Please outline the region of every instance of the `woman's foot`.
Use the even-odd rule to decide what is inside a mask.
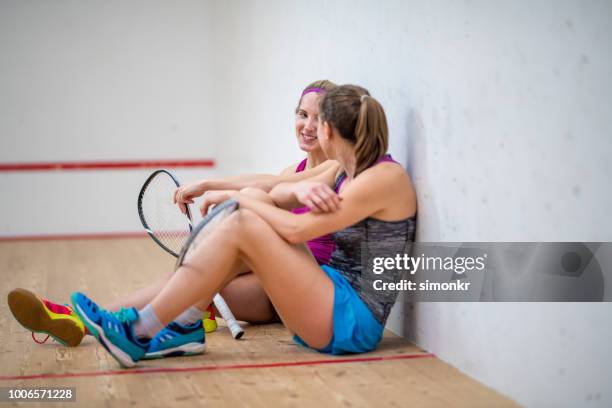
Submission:
[[[176,322],[172,322],[157,334],[151,341],[148,349],[143,359],[151,359],[167,357],[184,356],[202,354],[205,350],[205,331],[202,324],[202,320],[190,325],[182,325]]]
[[[208,306],[208,307],[203,313],[202,319],[203,323],[204,330],[206,333],[210,333],[216,331],[217,329],[217,324],[215,316],[215,313],[212,304]]]
[[[24,327],[33,333],[44,333],[51,337],[61,344],[67,346],[74,347],[79,345],[86,333],[82,322],[71,307],[57,304],[37,296],[33,293],[25,289],[18,288],[10,292],[7,299],[10,310],[17,321]],[[34,340],[38,342],[33,335]]]
[[[138,319],[138,313],[135,308],[126,309],[122,309],[117,312],[110,312],[101,308],[95,303],[84,295],[78,292],[74,292],[71,296],[71,300],[75,311],[81,319],[89,331],[116,360],[124,367],[133,367],[145,354],[149,346],[150,341],[145,339],[137,339],[134,333],[134,324]]]

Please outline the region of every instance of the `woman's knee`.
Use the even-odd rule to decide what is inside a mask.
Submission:
[[[258,279],[252,272],[238,277],[233,280],[224,288],[220,292],[238,319],[253,323],[263,323],[276,321],[277,317],[273,307]]]
[[[269,226],[261,217],[251,210],[247,209],[238,209],[230,216],[224,224],[224,235],[240,241],[246,240],[250,240],[257,234],[262,232],[265,228]]]

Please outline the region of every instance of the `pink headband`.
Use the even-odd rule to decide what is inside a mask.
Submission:
[[[316,87],[311,87],[313,88],[308,88],[304,90],[301,96],[303,96],[309,93],[315,92],[316,93],[324,93],[327,91],[323,89]]]

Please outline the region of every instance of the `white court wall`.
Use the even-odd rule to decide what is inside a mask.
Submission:
[[[219,132],[227,142],[220,146],[220,156],[227,159],[223,172],[260,170],[276,171],[301,157],[293,138],[293,111],[300,89],[312,80],[326,78],[341,83],[353,82],[367,87],[383,104],[389,119],[392,155],[408,167],[419,193],[419,241],[610,241],[612,237],[612,194],[610,189],[612,146],[612,47],[612,3],[605,1],[523,1],[501,2],[477,1],[316,1],[289,2],[280,1],[215,1],[215,45]],[[612,321],[610,304],[464,304],[440,303],[396,307],[388,325],[468,374],[525,405],[536,407],[610,406]]]
[[[99,161],[186,159],[214,159],[217,155],[213,126],[212,26],[211,4],[203,1],[181,1],[180,6],[168,1],[23,1],[3,0],[0,4],[0,162]],[[0,235],[133,231],[141,230],[135,209],[138,190],[149,170],[0,173],[1,214]],[[214,174],[214,170],[200,170],[183,175],[189,179]]]
[[[217,158],[222,175],[256,171],[277,171],[302,157],[294,145],[293,112],[301,88],[312,80],[326,78],[342,83],[351,82],[366,86],[387,110],[391,135],[391,153],[410,170],[419,195],[419,241],[610,241],[612,237],[612,195],[610,191],[612,144],[612,50],[607,43],[612,33],[612,3],[605,1],[404,1],[212,1],[204,2],[0,2],[0,105],[1,160],[45,160],[205,156]],[[475,378],[527,406],[547,407],[612,406],[610,393],[612,324],[610,304],[438,304],[397,307],[387,325]],[[3,214],[11,202],[0,233],[22,232],[21,223],[41,207],[8,199],[16,191],[34,203],[35,198],[25,182],[17,188],[2,175]],[[48,201],[57,199],[49,176],[13,175],[20,180],[30,177]],[[78,176],[98,186],[97,192],[110,190],[112,174],[100,175]],[[29,229],[85,228],[59,219],[56,224],[27,224]],[[190,142],[183,146],[169,142],[168,135]],[[87,229],[110,228],[108,222],[88,225]],[[57,203],[53,215],[65,217]],[[197,137],[212,128],[213,137]],[[17,112],[30,112],[22,122]],[[103,205],[92,199],[85,206]],[[69,184],[78,179],[63,175]],[[46,142],[56,137],[60,144]]]

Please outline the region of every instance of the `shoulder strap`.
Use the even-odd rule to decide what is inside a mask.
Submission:
[[[296,168],[295,173],[298,173],[304,171],[306,167],[307,161],[307,157],[300,162]]]

